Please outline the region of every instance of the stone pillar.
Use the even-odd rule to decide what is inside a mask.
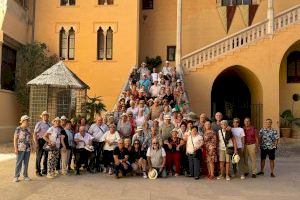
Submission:
[[[177,0],[177,24],[176,41],[176,69],[177,73],[181,73],[181,66],[180,68],[181,60],[181,53],[182,33],[182,0]]]
[[[269,35],[273,35],[274,31],[274,13],[273,0],[268,0],[268,8],[267,12],[268,24],[267,32]]]

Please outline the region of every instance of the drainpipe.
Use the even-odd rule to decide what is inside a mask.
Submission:
[[[176,41],[176,70],[179,75],[181,72],[181,68],[180,63],[181,65],[181,52],[182,34],[182,0],[177,0],[177,24]]]
[[[32,23],[32,30],[31,43],[34,43],[35,27],[35,19],[36,5],[36,0],[33,0],[33,12],[32,16],[33,14],[32,18],[33,16]]]
[[[274,33],[274,13],[273,0],[268,0],[268,7],[267,11],[268,25],[267,32],[269,35],[273,35]]]

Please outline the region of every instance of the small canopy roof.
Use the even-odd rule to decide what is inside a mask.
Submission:
[[[63,61],[60,61],[54,65],[32,80],[27,83],[27,85],[31,86],[32,85],[47,85],[53,87],[65,88],[80,89],[89,89],[89,86],[86,84],[81,80],[67,67],[66,66]]]

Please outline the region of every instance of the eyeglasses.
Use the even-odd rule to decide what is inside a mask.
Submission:
[[[134,143],[134,145],[139,145],[139,143]]]
[[[157,143],[151,143],[154,144],[159,144]]]

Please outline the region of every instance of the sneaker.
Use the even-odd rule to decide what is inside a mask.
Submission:
[[[255,175],[264,175],[264,172],[260,171],[260,172]]]
[[[226,181],[230,181],[231,180],[229,176],[226,176]]]
[[[109,170],[108,174],[111,175],[113,174],[113,172],[111,168],[109,168]]]
[[[217,180],[220,180],[225,178],[221,175],[217,177]]]
[[[180,175],[177,173],[176,172],[174,176],[177,177]]]
[[[252,178],[256,178],[256,174],[252,174]]]
[[[240,178],[242,180],[246,179],[244,178],[246,177],[242,175]]]
[[[244,175],[246,178],[249,174],[250,173],[244,173]]]
[[[14,177],[16,178],[13,178],[13,182],[16,182],[14,183],[19,182],[19,178],[18,177]]]
[[[143,178],[146,179],[148,178],[146,172],[143,172]]]
[[[275,178],[276,177],[274,173],[272,173],[269,175],[273,178]]]
[[[46,177],[50,179],[53,179],[55,177],[52,175],[48,174]]]
[[[29,181],[32,180],[28,177],[24,177],[24,181]]]
[[[193,178],[196,180],[199,180],[199,176]]]

